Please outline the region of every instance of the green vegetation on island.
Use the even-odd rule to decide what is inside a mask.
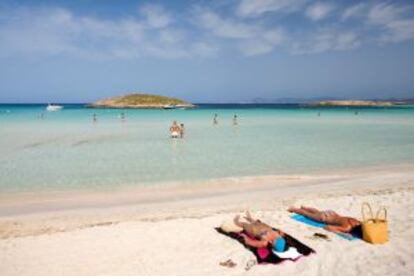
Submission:
[[[133,94],[129,94],[96,101],[96,102],[89,105],[89,107],[102,108],[156,108],[191,108],[196,107],[190,103],[180,99],[157,95],[136,93],[131,93]]]

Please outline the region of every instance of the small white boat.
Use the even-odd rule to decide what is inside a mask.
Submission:
[[[177,107],[174,105],[165,105],[164,104],[163,109],[174,109]]]
[[[58,105],[48,104],[48,106],[46,108],[47,111],[58,111],[64,108],[62,107],[64,106]]]

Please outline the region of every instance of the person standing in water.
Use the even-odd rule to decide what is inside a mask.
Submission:
[[[217,125],[218,123],[218,116],[219,115],[215,114],[213,120],[213,125]]]
[[[96,123],[97,121],[97,116],[95,112],[93,115],[93,123]]]
[[[233,118],[233,124],[234,126],[238,125],[238,117],[236,113]]]
[[[174,121],[173,122],[170,128],[170,132],[171,138],[178,138],[180,135],[180,130],[181,132],[180,126],[176,123],[178,122]]]
[[[180,138],[184,138],[185,130],[184,124],[182,122],[180,125]]]
[[[120,115],[121,122],[125,122],[125,114],[123,111]]]

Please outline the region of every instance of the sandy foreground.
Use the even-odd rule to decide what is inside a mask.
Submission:
[[[389,167],[376,167],[347,171],[328,172],[303,176],[258,177],[242,179],[226,179],[219,183],[207,183],[202,187],[192,188],[185,186],[144,190],[115,191],[103,193],[36,195],[0,196],[0,275],[322,275],[414,275],[414,168],[413,163]],[[292,235],[318,252],[297,262],[287,261],[280,265],[254,265],[250,270],[246,270],[246,264],[255,257],[237,242],[217,233],[213,228],[247,209],[251,210],[254,216]],[[390,242],[384,245],[371,245],[362,241],[347,241],[325,231],[309,227],[292,220],[285,210],[292,205],[306,205],[335,210],[340,213],[360,218],[361,202],[369,202],[375,208],[380,205],[387,206],[388,212]],[[328,234],[332,241],[316,240],[309,238],[316,232]],[[219,263],[230,258],[238,265],[232,268],[222,267]]]

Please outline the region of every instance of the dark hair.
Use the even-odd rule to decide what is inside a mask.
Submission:
[[[355,237],[362,238],[362,225],[358,225],[354,227],[353,227],[350,232],[351,235]]]

